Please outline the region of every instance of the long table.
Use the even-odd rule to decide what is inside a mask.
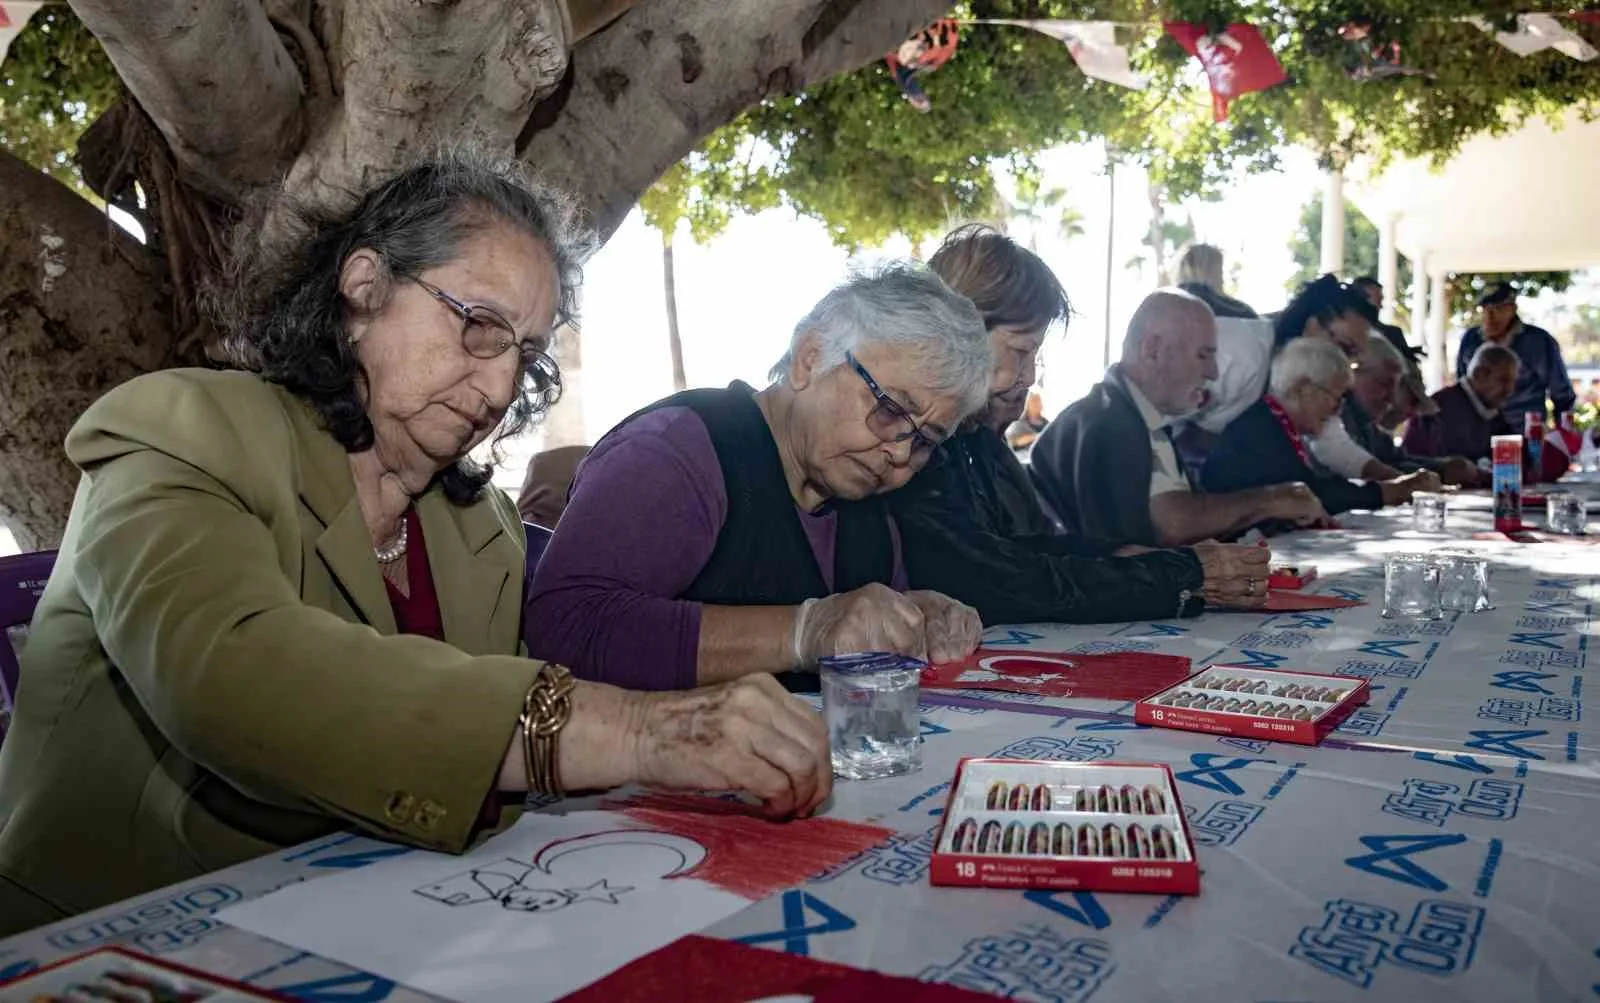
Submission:
[[[1200,663],[1270,664],[1364,676],[1376,686],[1371,704],[1322,747],[1312,748],[1147,728],[1133,723],[1125,705],[1109,702],[1032,700],[1007,694],[925,693],[923,771],[881,782],[839,784],[826,814],[892,829],[887,842],[709,928],[710,936],[1028,1001],[1142,1001],[1172,999],[1565,1001],[1600,995],[1600,736],[1582,720],[1581,706],[1599,553],[1580,543],[1524,544],[1463,539],[1489,522],[1467,504],[1452,515],[1450,539],[1411,534],[1403,512],[1350,518],[1341,532],[1299,534],[1274,543],[1280,558],[1320,566],[1317,588],[1372,600],[1367,605],[1315,615],[1210,614],[1192,621],[1083,627],[1024,625],[991,631],[988,642],[1059,651],[1144,650],[1186,654]],[[1073,761],[1146,760],[1171,764],[1201,854],[1202,894],[1186,897],[931,888],[928,858],[955,763],[966,754]],[[307,1000],[426,1000],[424,992],[229,927],[212,913],[287,885],[371,867],[413,851],[357,835],[340,835],[237,866],[0,943],[0,978],[98,945],[121,944]],[[1493,561],[1496,610],[1431,624],[1396,624],[1380,617],[1382,555],[1446,545],[1473,547]],[[546,811],[595,807],[579,800]]]

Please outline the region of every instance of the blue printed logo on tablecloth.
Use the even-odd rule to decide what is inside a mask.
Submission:
[[[1492,730],[1471,730],[1470,738],[1462,742],[1465,746],[1488,753],[1523,759],[1544,760],[1544,756],[1527,748],[1519,743],[1543,737],[1551,733],[1547,730]]]
[[[858,869],[862,877],[892,886],[901,886],[922,881],[926,876],[938,833],[938,826],[928,831],[917,834],[897,833],[886,841],[824,871],[811,879],[812,883],[824,883]]]
[[[1525,666],[1531,669],[1553,668],[1560,669],[1581,669],[1585,667],[1586,650],[1560,650],[1519,648],[1507,650],[1499,659],[1499,663]]]
[[[1362,659],[1350,659],[1334,670],[1334,674],[1347,677],[1365,678],[1370,680],[1386,677],[1390,678],[1415,679],[1421,676],[1426,667],[1426,663],[1408,660],[1400,660],[1387,662]]]
[[[396,983],[380,976],[359,972],[351,972],[297,984],[274,987],[276,993],[307,1003],[380,1003],[388,998],[398,987]]]
[[[1362,989],[1369,988],[1381,963],[1428,975],[1449,976],[1469,969],[1484,922],[1484,908],[1440,899],[1424,900],[1417,905],[1409,922],[1401,926],[1401,913],[1381,906],[1341,899],[1327,902],[1323,924],[1302,928],[1297,943],[1289,949],[1290,956]]]
[[[1438,651],[1439,643],[1414,640],[1387,639],[1362,642],[1357,649],[1358,653],[1384,658],[1422,662],[1427,663]]]
[[[181,892],[168,898],[134,904],[125,912],[102,916],[51,935],[48,940],[51,946],[63,950],[80,951],[103,943],[130,942],[140,949],[157,955],[190,946],[223,926],[209,917],[217,910],[243,900],[243,894],[232,885],[207,885]]]
[[[1227,758],[1211,753],[1196,753],[1189,756],[1194,769],[1176,773],[1176,779],[1226,795],[1239,796],[1244,794],[1244,789],[1230,776],[1233,772],[1255,763],[1276,763],[1273,759],[1239,757]]]
[[[1503,821],[1516,817],[1525,785],[1521,783],[1495,778],[1486,778],[1470,782],[1464,792],[1459,784],[1419,778],[1405,780],[1401,791],[1389,794],[1382,808],[1383,812],[1440,828],[1453,813],[1481,820]]]
[[[1002,748],[992,754],[992,758],[1024,760],[1040,760],[1081,762],[1113,758],[1121,740],[1075,735],[1067,738],[1048,736],[1036,736],[1020,740]]]
[[[1188,816],[1191,834],[1196,844],[1207,847],[1220,847],[1235,844],[1250,825],[1264,813],[1264,806],[1236,800],[1221,800],[1207,807],[1204,812],[1196,815],[1194,805],[1185,804],[1185,811]]]
[[[1518,618],[1515,625],[1523,630],[1557,632],[1565,634],[1574,633],[1588,624],[1590,617],[1574,615],[1526,615]]]
[[[1370,708],[1363,707],[1355,709],[1335,730],[1343,735],[1361,737],[1378,737],[1392,715],[1374,710]]]
[[[1332,616],[1321,613],[1296,613],[1278,615],[1269,618],[1263,626],[1277,629],[1298,630],[1323,630],[1331,628],[1336,621]]]
[[[1189,633],[1189,628],[1180,625],[1160,623],[1145,623],[1141,624],[1129,624],[1112,632],[1113,636],[1132,638],[1181,637]]]
[[[1044,639],[1044,635],[1016,629],[996,629],[985,634],[982,641],[983,645],[988,647],[1005,646],[1029,646],[1031,642]]]
[[[1206,657],[1196,664],[1203,666],[1218,665],[1235,666],[1245,668],[1277,668],[1287,661],[1289,656],[1252,649],[1236,650],[1222,649]]]
[[[1441,637],[1449,635],[1455,629],[1456,623],[1448,620],[1431,621],[1391,621],[1380,624],[1376,627],[1376,633],[1383,637]]]
[[[1092,892],[1055,892],[1035,890],[1023,893],[1025,900],[1066,918],[1095,930],[1101,930],[1111,926],[1111,919]]]
[[[1352,601],[1361,601],[1365,599],[1365,594],[1359,591],[1340,587],[1327,589],[1328,595]]]
[[[1410,834],[1370,835],[1360,837],[1361,844],[1371,852],[1345,859],[1346,866],[1405,885],[1436,893],[1448,890],[1450,885],[1431,868],[1437,865],[1435,855],[1438,851],[1468,843],[1468,837],[1460,834],[1418,835]],[[1480,868],[1474,893],[1480,897],[1488,897],[1503,849],[1502,840],[1495,838],[1487,841],[1487,852]]]
[[[925,968],[917,978],[1003,997],[1045,1003],[1082,1003],[1090,998],[1115,971],[1111,946],[1104,941],[1086,937],[1069,938],[1042,924],[999,936],[985,936],[968,941],[955,961]]]
[[[1477,715],[1480,719],[1496,721],[1525,727],[1533,720],[1567,722],[1577,722],[1581,716],[1581,704],[1565,697],[1548,696],[1541,699],[1524,699],[1490,698],[1480,708]]]
[[[1233,748],[1237,748],[1247,752],[1260,753],[1266,752],[1270,743],[1264,740],[1249,739],[1231,736],[1217,738],[1219,743]]]
[[[1252,648],[1276,648],[1296,650],[1310,646],[1312,639],[1309,635],[1287,630],[1278,631],[1253,631],[1243,634],[1232,642],[1233,646],[1243,649]]]
[[[781,901],[783,929],[734,938],[735,942],[750,945],[781,943],[782,949],[788,953],[809,956],[811,937],[854,930],[858,924],[855,920],[812,894],[798,889],[793,889],[783,893]]]
[[[1489,685],[1492,687],[1528,693],[1554,695],[1554,691],[1544,687],[1540,681],[1561,678],[1556,673],[1542,673],[1525,670],[1507,670],[1494,673],[1493,680]]]

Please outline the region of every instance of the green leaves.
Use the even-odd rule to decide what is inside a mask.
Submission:
[[[88,195],[80,183],[72,159],[80,134],[119,96],[121,84],[102,47],[66,4],[52,4],[38,11],[11,45],[0,69],[0,147]]]

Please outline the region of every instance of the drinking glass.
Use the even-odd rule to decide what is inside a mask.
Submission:
[[[1433,620],[1441,618],[1440,593],[1440,569],[1438,563],[1425,555],[1408,554],[1391,556],[1385,563],[1384,607],[1382,617],[1392,619],[1399,618]]]
[[[1472,613],[1493,609],[1489,589],[1489,563],[1486,559],[1470,555],[1448,554],[1438,557],[1440,606],[1442,610]]]
[[[832,768],[836,776],[854,780],[868,780],[914,772],[921,766],[919,699],[922,661],[884,652],[825,657],[819,660],[824,716],[829,736]]]
[[[1582,535],[1586,532],[1587,518],[1587,507],[1585,499],[1571,492],[1559,491],[1547,494],[1547,523],[1550,530],[1557,533],[1573,535]]]
[[[1443,533],[1445,529],[1448,504],[1447,496],[1441,493],[1418,492],[1412,495],[1413,527],[1416,531],[1430,533]]]

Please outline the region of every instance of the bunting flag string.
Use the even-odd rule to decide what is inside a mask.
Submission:
[[[1210,34],[1203,26],[1186,22],[1166,22],[1165,29],[1184,49],[1199,60],[1208,78],[1213,97],[1214,121],[1226,121],[1229,102],[1241,95],[1268,89],[1284,82],[1288,77],[1260,32],[1252,25],[1240,23],[1231,24],[1222,33]]]
[[[1499,44],[1520,56],[1526,57],[1550,49],[1554,49],[1576,60],[1591,61],[1600,56],[1600,51],[1581,37],[1558,22],[1554,16],[1542,13],[1518,14],[1516,31],[1502,33],[1482,18],[1468,17],[1462,19],[1494,37]],[[1572,14],[1574,18],[1585,20],[1600,19],[1600,14]]]
[[[973,21],[968,23],[1007,25],[1026,28],[1051,36],[1066,44],[1073,59],[1085,76],[1141,91],[1148,86],[1148,80],[1131,69],[1129,50],[1115,41],[1116,23],[1101,21],[1092,22],[1061,20],[1017,20],[994,19]]]

